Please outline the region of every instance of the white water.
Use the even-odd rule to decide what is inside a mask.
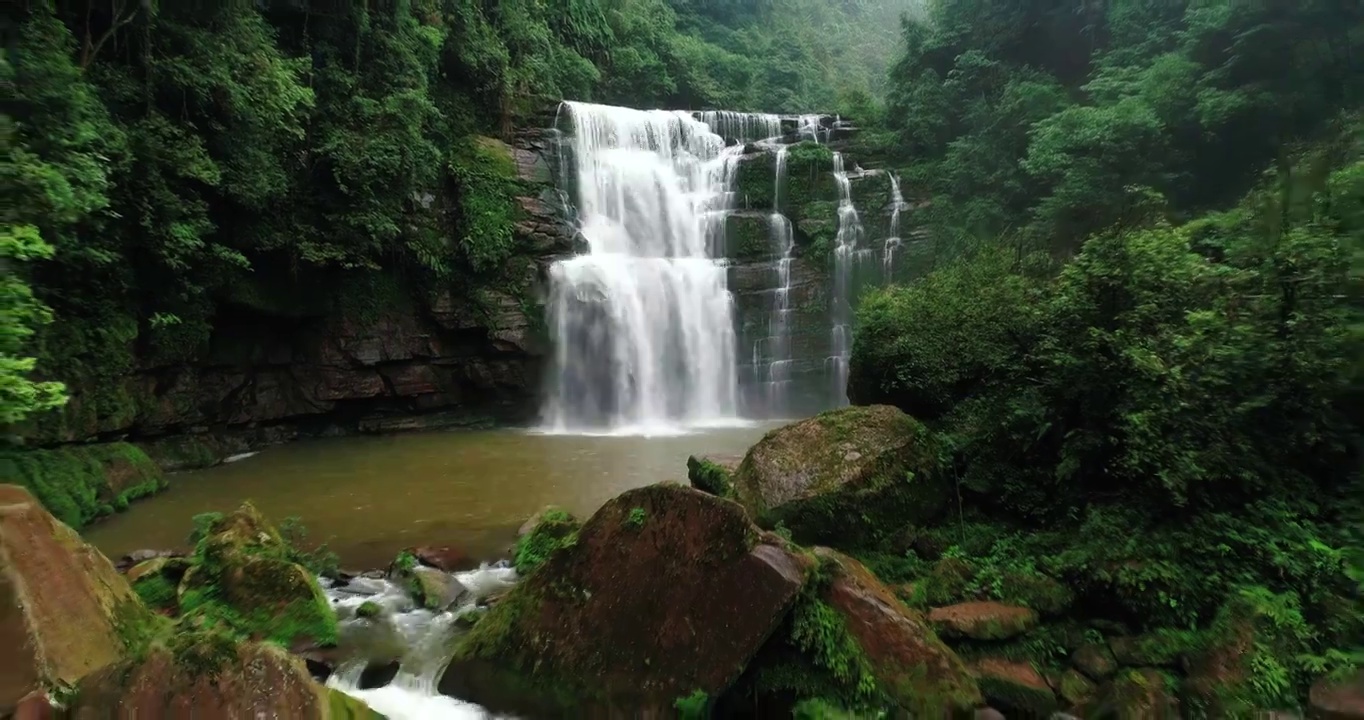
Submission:
[[[576,171],[578,219],[589,253],[554,263],[550,270],[548,322],[555,346],[549,393],[542,412],[545,432],[581,434],[669,435],[692,428],[739,423],[733,298],[728,291],[722,249],[725,217],[733,202],[733,182],[743,142],[780,134],[778,116],[722,112],[647,111],[567,101],[571,150]],[[729,147],[711,122],[740,143]]]
[[[900,213],[906,206],[901,191],[899,177],[893,173],[888,173],[891,189],[892,213],[890,223],[889,234],[885,241],[883,251],[883,273],[885,282],[890,283],[893,279],[893,266],[895,249],[901,245],[900,230]]]
[[[790,220],[781,213],[781,193],[786,181],[788,146],[779,145],[775,151],[774,198],[772,212],[769,217],[771,239],[774,251],[779,257],[776,263],[777,279],[768,326],[766,370],[763,379],[763,391],[766,410],[769,416],[781,417],[788,413],[792,360],[790,347],[789,304],[792,258],[795,246],[793,229]],[[759,361],[758,349],[755,344],[755,364]]]
[[[848,404],[847,385],[851,347],[852,300],[854,268],[861,255],[859,244],[863,230],[859,216],[851,198],[851,185],[842,154],[835,151],[833,155],[833,173],[839,190],[838,227],[835,241],[833,291],[831,298],[832,319],[831,334],[831,354],[827,361],[831,376],[833,407],[842,407]]]
[[[487,720],[496,717],[478,705],[439,694],[435,687],[449,662],[458,617],[464,612],[476,612],[480,602],[492,595],[510,588],[516,582],[516,572],[509,567],[485,565],[477,570],[453,575],[468,591],[458,607],[439,613],[416,607],[410,596],[400,587],[386,580],[358,578],[342,588],[330,587],[326,590],[340,621],[340,646],[355,653],[353,658],[340,666],[327,680],[327,685],[364,701],[373,709],[393,720]],[[400,671],[389,684],[378,688],[360,689],[362,672],[370,661],[384,662],[397,658]],[[355,611],[365,602],[375,602],[382,610],[376,618],[358,618]]]

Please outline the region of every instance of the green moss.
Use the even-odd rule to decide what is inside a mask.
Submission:
[[[625,525],[632,529],[638,529],[643,527],[647,519],[647,513],[645,509],[641,507],[634,507],[629,512],[625,520]]]
[[[725,255],[730,259],[741,262],[751,262],[774,257],[780,254],[781,249],[774,246],[771,228],[771,221],[767,215],[743,214],[732,214],[726,218],[725,231]]]
[[[27,488],[53,515],[66,524],[77,529],[102,516],[125,509],[130,501],[157,492],[167,486],[159,467],[136,446],[120,442],[97,445],[79,445],[47,450],[17,451],[0,451],[0,476]]]
[[[226,669],[238,661],[240,640],[232,635],[223,632],[219,629],[218,628],[180,629],[169,642],[169,649],[173,656],[175,665],[192,678],[216,678]]]
[[[149,612],[146,606],[140,602],[129,599],[116,602],[111,617],[114,630],[122,642],[129,658],[140,660],[145,657],[148,651],[171,634],[172,624],[168,618]]]
[[[724,498],[732,498],[734,494],[731,474],[728,470],[716,463],[704,458],[699,458],[693,455],[688,458],[687,464],[689,481],[692,487],[716,496]]]
[[[386,720],[384,716],[371,709],[362,701],[333,688],[325,688],[325,692],[327,696],[327,720]]]
[[[561,549],[574,546],[580,525],[568,512],[556,509],[552,509],[545,512],[532,530],[517,540],[514,556],[514,566],[519,574],[527,575],[535,571],[554,553]]]
[[[177,586],[161,573],[152,573],[133,582],[133,588],[144,604],[151,609],[168,612],[175,611],[177,607]]]
[[[699,689],[685,697],[679,698],[675,701],[674,706],[680,720],[707,720],[710,716],[710,696],[704,691]]]
[[[814,594],[819,583],[811,581],[792,610],[790,639],[793,645],[809,655],[815,664],[830,673],[837,683],[853,697],[865,701],[878,693],[877,684],[869,662],[858,644],[848,633],[842,617],[830,606]]]
[[[1019,713],[1027,717],[1048,717],[1059,708],[1055,695],[1050,689],[1032,687],[993,676],[978,677],[978,685],[983,696],[989,701],[999,707]]]
[[[379,604],[372,601],[365,601],[356,609],[356,616],[360,618],[370,619],[378,617],[382,614],[382,608]]]
[[[792,711],[792,720],[862,720],[866,718],[877,718],[884,717],[884,713],[869,714],[852,712],[844,708],[836,701],[820,698],[810,698],[796,704]]]
[[[742,159],[739,163],[735,178],[735,186],[738,197],[738,204],[742,207],[757,209],[770,209],[773,205],[773,194],[775,190],[775,156],[768,151]]]

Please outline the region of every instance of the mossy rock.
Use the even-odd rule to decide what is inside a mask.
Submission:
[[[900,602],[894,593],[857,560],[826,548],[816,548],[814,553],[821,563],[821,573],[829,579],[819,597],[841,620],[841,631],[846,633],[857,653],[857,664],[847,659],[841,665],[862,664],[874,679],[878,691],[900,709],[924,717],[945,717],[965,713],[981,703],[981,693],[976,681],[960,658],[938,638],[924,616]]]
[[[1032,663],[988,657],[978,660],[973,666],[982,694],[991,705],[1005,711],[1006,715],[1018,714],[1023,717],[1046,718],[1059,709],[1057,698],[1050,685]]]
[[[871,406],[837,409],[769,432],[749,450],[734,476],[735,497],[767,528],[780,523],[789,528],[798,542],[848,546],[869,545],[909,524],[931,522],[939,516],[947,502],[951,485],[939,467],[938,446],[925,426],[892,406]]]
[[[735,176],[734,186],[737,197],[735,204],[739,207],[759,210],[772,208],[774,204],[774,193],[776,189],[775,174],[775,156],[772,152],[763,151],[743,156],[739,161]]]
[[[1142,650],[1140,659],[1163,660],[1170,656],[1179,656],[1186,660],[1187,675],[1182,688],[1182,695],[1189,709],[1213,717],[1241,717],[1269,708],[1291,707],[1296,701],[1291,691],[1275,693],[1271,684],[1257,682],[1257,675],[1275,668],[1286,675],[1300,656],[1310,651],[1289,628],[1277,622],[1273,596],[1244,593],[1235,595],[1221,607],[1209,631],[1199,638],[1171,630],[1139,638],[1133,644]]]
[[[1029,608],[988,601],[976,601],[935,608],[929,614],[929,620],[940,636],[949,638],[962,637],[978,640],[1006,640],[1023,634],[1037,627],[1039,622],[1038,613]]]
[[[140,449],[130,444],[120,442],[96,445],[80,445],[47,450],[0,451],[0,477],[26,487],[57,519],[78,530],[95,519],[125,509],[131,501],[158,492],[166,487],[166,481],[159,467]]]
[[[184,575],[190,568],[189,559],[177,557],[158,557],[138,563],[125,573],[125,578],[148,608],[168,614],[178,613],[178,587]]]
[[[84,542],[71,528],[55,519],[25,488],[0,484],[0,639],[6,650],[0,653],[0,707],[10,707],[29,692],[40,688],[69,687],[89,673],[144,653],[166,630],[166,622],[147,610],[124,578],[102,554]]]
[[[1070,669],[1062,673],[1057,684],[1059,694],[1069,707],[1074,708],[1086,705],[1095,697],[1097,690],[1097,684],[1075,669]]]
[[[124,663],[88,676],[77,687],[68,707],[71,717],[105,717],[109,709],[116,707],[126,717],[185,717],[187,713],[226,718],[274,717],[304,720],[380,720],[384,718],[360,701],[314,683],[301,661],[277,647],[258,643],[240,643],[229,637],[196,631],[177,638],[171,647],[154,649],[145,659]]]
[[[608,701],[624,707],[670,707],[675,699],[699,690],[713,695],[730,685],[781,621],[804,582],[809,564],[783,547],[765,543],[740,506],[682,485],[662,484],[629,491],[607,503],[577,533],[575,543],[550,554],[541,567],[515,587],[458,641],[453,660],[441,683],[442,692],[467,692],[468,677],[486,675],[491,685],[472,690],[488,694],[518,678],[528,687],[516,689],[521,701],[580,705],[590,701]],[[630,519],[641,516],[648,520],[637,524]]]
[[[314,576],[308,569],[293,561],[293,551],[279,532],[249,503],[244,503],[237,511],[210,521],[190,558],[191,566],[185,573],[177,590],[178,607],[186,620],[199,627],[218,627],[240,636],[277,642],[287,647],[333,644],[337,637],[337,618]]]
[[[732,475],[742,458],[725,458],[710,456],[699,457],[692,455],[687,459],[688,478],[692,487],[712,495],[723,498],[732,498],[734,494]]]
[[[574,546],[581,523],[572,514],[560,508],[550,506],[543,509],[524,524],[520,530],[513,556],[513,564],[519,575],[529,575],[546,562],[555,552]]]
[[[1122,720],[1174,720],[1181,717],[1178,701],[1171,690],[1169,677],[1158,670],[1150,668],[1124,670],[1100,691],[1099,705],[1092,714]]]
[[[290,647],[335,644],[337,637],[337,619],[315,577],[301,565],[278,558],[248,555],[225,558],[222,568],[194,567],[186,575],[177,594],[182,616],[195,625],[225,627],[246,637],[271,641]]]
[[[1105,642],[1083,644],[1072,653],[1070,659],[1075,668],[1082,672],[1092,680],[1101,681],[1108,679],[1118,670],[1119,665]]]

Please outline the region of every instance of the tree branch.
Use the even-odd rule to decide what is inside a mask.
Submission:
[[[87,40],[81,61],[81,69],[86,69],[103,46],[118,30],[132,21],[136,16],[141,7],[141,3],[135,1],[127,15],[121,18],[119,16],[122,11],[121,5],[117,4],[117,0],[111,0],[111,12],[112,24],[92,47],[88,41],[89,26],[87,21]]]

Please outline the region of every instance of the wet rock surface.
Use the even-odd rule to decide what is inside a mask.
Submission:
[[[948,488],[938,468],[937,448],[925,426],[891,406],[866,406],[831,411],[771,431],[749,451],[734,475],[736,498],[763,524],[780,522],[791,529],[797,541],[810,543],[831,539],[853,545],[873,539],[879,527],[893,527],[935,519],[947,502]]]
[[[484,616],[456,649],[456,657],[440,684],[443,691],[470,690],[460,682],[498,669],[520,674],[539,690],[555,689],[596,702],[623,703],[636,708],[671,707],[673,700],[699,689],[714,694],[730,684],[781,621],[804,581],[809,563],[782,547],[759,542],[759,534],[738,505],[685,487],[661,484],[627,492],[608,503],[583,526],[572,546],[555,554]],[[475,701],[499,701],[473,695]]]
[[[153,620],[126,582],[103,555],[82,541],[73,530],[55,519],[25,489],[10,485],[0,485],[0,648],[0,708],[13,707],[25,695],[41,687],[72,685],[88,674],[120,661],[146,641],[146,633]]]
[[[1029,608],[995,602],[982,601],[964,603],[931,609],[928,619],[939,634],[945,637],[964,637],[980,640],[1003,640],[1018,636],[1036,627],[1039,621],[1037,612]]]

